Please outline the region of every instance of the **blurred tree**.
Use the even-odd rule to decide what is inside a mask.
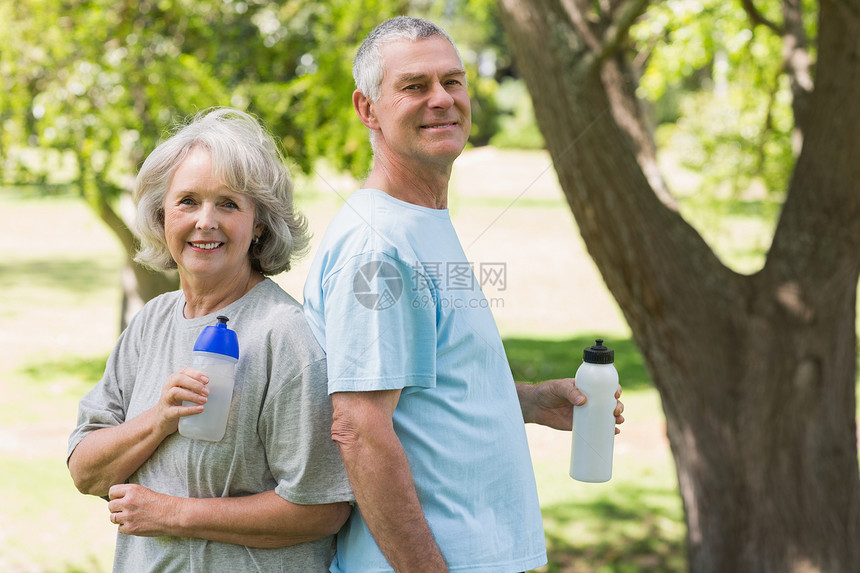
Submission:
[[[493,1],[432,3],[425,0],[164,0],[123,1],[103,0],[0,0],[0,127],[0,183],[43,186],[70,180],[123,244],[128,260],[124,273],[122,326],[151,297],[177,286],[176,274],[154,273],[132,262],[136,242],[123,218],[121,204],[142,161],[177,120],[211,106],[228,105],[256,113],[282,142],[286,155],[307,173],[320,158],[360,176],[372,161],[366,132],[349,105],[354,87],[351,72],[352,55],[360,40],[383,18],[408,13],[432,15],[453,23],[463,14],[481,26],[463,27],[463,51],[474,80],[470,86],[476,106],[475,142],[486,142],[496,129],[492,95],[496,85],[492,73],[481,73],[479,67],[488,60],[503,63],[502,34]]]
[[[675,0],[649,7],[649,0],[499,0],[512,50],[534,101],[536,114],[566,197],[591,255],[626,317],[661,395],[687,521],[690,569],[695,572],[738,571],[860,571],[860,502],[855,395],[857,349],[856,297],[860,267],[860,105],[860,1],[772,3],[740,0],[747,25],[739,28],[736,3]],[[785,201],[763,269],[747,277],[728,269],[680,214],[657,166],[652,123],[640,97],[659,87],[645,65],[651,62],[665,74],[675,63],[677,79],[691,81],[703,73],[727,96],[735,115],[721,121],[743,125],[743,114],[758,108],[762,131],[721,139],[712,150],[734,145],[733,159],[757,156],[762,165],[789,161],[794,167],[787,176],[776,166],[770,184],[785,184]],[[733,20],[697,30],[697,22],[710,11]],[[707,106],[698,106],[702,122],[713,122]]]
[[[23,0],[0,3],[0,68],[3,72],[0,108],[3,183],[46,184],[62,171],[70,154],[74,159],[70,177],[80,192],[119,239],[129,258],[124,275],[123,325],[146,300],[177,285],[175,274],[154,273],[132,262],[136,241],[122,218],[120,199],[126,195],[137,167],[176,120],[213,105],[233,105],[259,114],[282,140],[288,156],[307,169],[310,158],[337,150],[339,164],[369,162],[354,130],[338,129],[340,106],[324,105],[325,99],[335,99],[346,84],[334,53],[329,67],[319,66],[310,47],[318,45],[325,30],[324,44],[351,47],[369,13],[390,8],[394,1],[331,2],[340,17],[339,28],[325,28],[334,22],[330,12],[315,2],[247,2],[226,0],[90,1]],[[328,77],[311,89],[307,78],[320,67]]]
[[[215,60],[195,58],[193,51],[212,49],[210,22],[221,19],[222,2],[196,2],[181,12],[173,2],[59,2],[43,0],[24,0],[5,4],[2,44],[3,92],[10,96],[0,102],[4,128],[3,147],[41,158],[34,167],[22,170],[20,164],[7,160],[3,174],[6,183],[41,183],[62,167],[68,153],[75,158],[71,178],[89,204],[117,236],[129,258],[123,276],[123,323],[148,299],[177,285],[175,274],[154,273],[132,262],[136,242],[121,215],[119,199],[130,186],[130,176],[176,115],[230,100],[224,83],[215,78],[208,63]],[[22,148],[25,141],[31,149]]]
[[[631,39],[636,47],[635,68],[641,68],[637,94],[656,107],[656,123],[675,122],[674,136],[683,141],[679,148],[685,164],[703,175],[704,190],[713,193],[719,188],[739,196],[757,180],[778,197],[784,193],[794,162],[796,151],[791,87],[784,69],[782,36],[768,26],[754,26],[741,2],[677,1],[656,4],[648,9],[647,16],[631,27]],[[780,18],[779,3],[763,3],[762,8],[774,13],[767,18]],[[815,35],[815,20],[808,16],[808,35]]]

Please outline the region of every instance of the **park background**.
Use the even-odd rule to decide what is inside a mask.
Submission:
[[[530,426],[529,435],[551,562],[540,571],[687,571],[684,516],[659,397],[622,315],[585,248],[536,125],[528,93],[511,62],[493,2],[216,2],[69,3],[1,0],[0,21],[18,23],[0,30],[0,62],[3,72],[0,201],[0,387],[0,571],[110,571],[115,533],[102,500],[78,494],[65,468],[66,440],[75,423],[77,401],[98,379],[121,327],[126,251],[99,211],[106,204],[123,214],[129,177],[145,153],[178,120],[208,105],[231,105],[257,112],[283,141],[296,178],[297,205],[308,217],[315,240],[309,257],[275,280],[299,300],[307,267],[329,220],[356,185],[369,161],[365,131],[349,116],[347,47],[384,16],[406,13],[431,16],[451,31],[469,67],[475,117],[472,144],[454,165],[450,203],[452,218],[471,263],[504,264],[504,284],[485,285],[517,381],[573,376],[584,348],[600,336],[614,349],[624,391],[627,421],[616,441],[615,472],[609,484],[581,484],[568,478],[569,434]],[[639,82],[654,119],[661,168],[685,215],[727,265],[744,274],[762,266],[793,161],[790,122],[783,85],[767,85],[765,70],[777,66],[779,45],[747,34],[748,13],[719,2],[674,1],[664,11],[651,13],[632,34],[641,42],[656,25],[677,31]],[[140,99],[126,99],[141,88],[155,129],[137,128]],[[284,44],[282,70],[263,69],[275,59],[264,50]],[[207,10],[225,17],[204,35]],[[741,61],[744,51],[756,54],[755,75]],[[244,58],[258,61],[254,74],[243,75]],[[258,38],[243,55],[234,54],[248,36]],[[96,28],[105,23],[117,36],[105,38]],[[149,46],[134,65],[135,46]]]

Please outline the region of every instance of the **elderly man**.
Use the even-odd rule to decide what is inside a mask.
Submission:
[[[332,436],[339,446],[359,506],[340,533],[332,572],[424,571],[519,572],[546,563],[545,539],[523,421],[570,430],[572,404],[585,401],[570,378],[531,385],[514,383],[497,328],[476,280],[449,284],[444,269],[469,265],[447,211],[447,191],[453,163],[465,146],[472,122],[465,70],[455,46],[444,31],[425,20],[402,17],[383,22],[366,39],[356,55],[353,70],[357,88],[353,96],[354,109],[370,131],[375,163],[364,188],[354,193],[332,221],[313,264],[305,288],[305,314],[328,357],[329,390],[334,408]],[[620,402],[615,411],[617,424],[623,421]]]

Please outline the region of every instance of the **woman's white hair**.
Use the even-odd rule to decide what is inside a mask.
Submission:
[[[419,18],[402,16],[389,19],[383,22],[370,32],[357,51],[353,64],[353,75],[356,87],[372,102],[377,101],[381,94],[381,85],[384,73],[384,64],[380,49],[384,45],[392,41],[405,40],[415,41],[431,37],[441,37],[447,40],[454,48],[462,66],[462,59],[451,38],[443,29],[429,21]]]
[[[264,227],[259,239],[251,244],[248,254],[252,267],[266,276],[290,270],[292,261],[306,252],[309,241],[307,222],[304,216],[294,210],[292,180],[275,140],[253,116],[238,110],[227,108],[213,108],[199,113],[155,149],[144,162],[137,176],[134,193],[137,215],[135,226],[140,243],[136,261],[157,271],[174,270],[177,266],[170,253],[165,239],[164,220],[164,199],[174,172],[193,149],[202,148],[210,153],[215,177],[220,177],[228,188],[251,198],[255,205],[255,224]]]

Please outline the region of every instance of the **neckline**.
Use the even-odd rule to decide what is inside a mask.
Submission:
[[[412,210],[433,216],[437,218],[450,219],[450,213],[448,208],[438,209],[418,205],[404,201],[393,196],[380,189],[371,187],[357,189],[356,193],[369,195],[369,196],[381,198],[400,207]]]
[[[227,315],[231,312],[232,307],[238,305],[257,289],[262,288],[261,285],[271,282],[270,277],[265,277],[252,287],[243,295],[234,301],[206,315],[198,317],[190,318],[185,317],[184,310],[187,303],[186,299],[182,290],[178,291],[179,295],[176,306],[176,314],[180,325],[188,327],[195,327],[202,324],[207,324],[212,322],[214,318],[222,314]]]

